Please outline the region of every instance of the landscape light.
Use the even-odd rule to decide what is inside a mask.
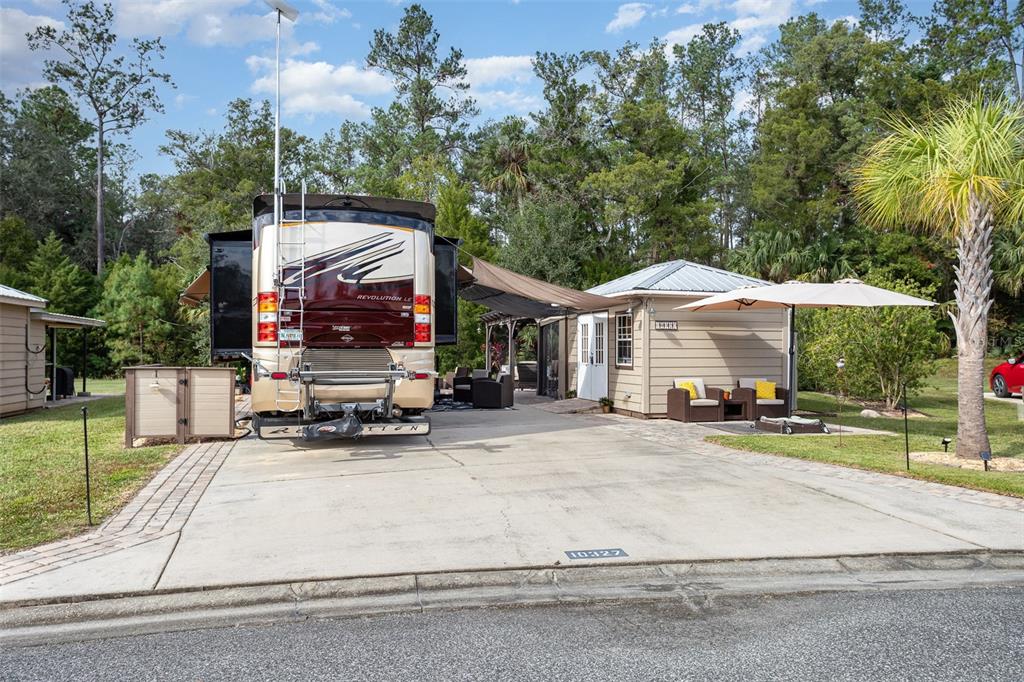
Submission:
[[[953,439],[949,437],[946,437],[942,438],[941,443],[944,447],[944,451],[948,453],[948,447],[950,443],[951,445],[952,440]]]

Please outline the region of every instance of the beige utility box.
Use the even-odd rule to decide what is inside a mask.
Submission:
[[[235,414],[234,403],[235,371],[231,368],[193,368],[150,366],[126,368],[126,413],[125,446],[132,447],[135,438],[174,438],[181,444],[189,437],[232,437],[234,433]]]

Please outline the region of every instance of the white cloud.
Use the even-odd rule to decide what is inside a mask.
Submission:
[[[839,17],[832,20],[832,25],[841,21],[846,23],[849,27],[854,27],[859,25],[860,21],[859,17],[851,15],[847,15]]]
[[[294,45],[287,50],[287,56],[304,56],[320,51],[320,45],[314,41],[308,41],[303,43]]]
[[[65,28],[63,23],[48,16],[27,14],[23,10],[5,7],[0,9],[0,83],[5,90],[26,86],[39,86],[45,83],[41,73],[43,60],[51,53],[30,50],[25,34],[34,31],[37,27],[49,25],[59,30]]]
[[[616,33],[634,26],[644,19],[651,7],[648,3],[631,2],[620,5],[617,9],[615,17],[609,22],[605,28],[606,33]]]
[[[533,78],[532,57],[526,55],[522,56],[495,56],[464,59],[468,74],[468,79],[473,87],[477,87],[503,81],[510,81],[520,83],[526,82]]]
[[[174,99],[174,104],[176,109],[183,109],[185,105],[189,102],[197,99],[196,95],[191,95],[183,93],[178,93]]]
[[[505,112],[512,112],[521,113],[538,110],[542,103],[540,97],[525,92],[519,89],[509,90],[493,90],[481,92],[474,92],[473,96],[482,111],[490,111],[499,110]]]
[[[794,0],[737,0],[730,5],[736,15],[736,19],[730,24],[743,34],[756,29],[774,29],[792,16],[794,8]]]
[[[351,18],[352,14],[348,9],[338,7],[328,0],[312,0],[314,5],[316,5],[319,11],[312,13],[311,17],[314,22],[330,24],[339,19],[346,19]]]
[[[755,33],[744,39],[740,42],[735,51],[738,56],[746,55],[758,50],[766,44],[768,40],[767,36],[762,33]]]
[[[689,25],[673,30],[664,35],[663,39],[666,43],[666,49],[670,55],[672,47],[677,44],[686,45],[692,38],[701,33],[703,27],[703,23],[694,23]]]
[[[393,89],[390,80],[375,70],[364,69],[353,64],[334,65],[324,61],[313,62],[287,58],[281,66],[281,88],[282,106],[286,114],[308,114],[313,116],[324,113],[332,113],[352,118],[364,118],[369,115],[370,107],[356,96],[373,96],[388,94]],[[253,93],[273,95],[275,91],[274,59],[256,56],[251,56],[245,61],[252,71],[261,75],[254,81],[251,88]]]

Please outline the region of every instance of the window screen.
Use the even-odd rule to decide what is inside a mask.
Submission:
[[[616,316],[616,365],[621,366],[632,367],[633,363],[633,318],[632,314],[620,314]]]

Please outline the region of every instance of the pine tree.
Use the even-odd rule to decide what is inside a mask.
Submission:
[[[64,251],[64,245],[54,232],[50,232],[46,239],[40,244],[26,266],[26,271],[30,292],[48,300],[47,310],[53,312],[82,315],[89,309],[92,301],[93,277],[71,261]]]

